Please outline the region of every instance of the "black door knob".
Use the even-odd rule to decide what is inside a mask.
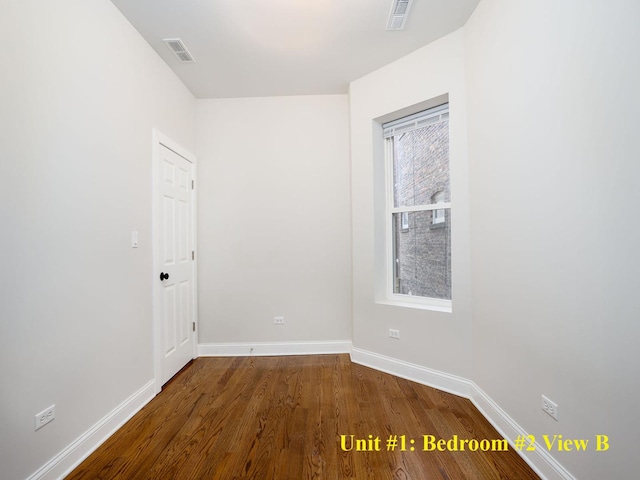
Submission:
[[[169,279],[169,274],[167,273],[162,272],[160,275],[160,279],[161,281],[164,280]]]

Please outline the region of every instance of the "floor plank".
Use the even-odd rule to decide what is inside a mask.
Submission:
[[[67,480],[96,479],[164,479],[311,480],[356,479],[423,480],[491,479],[523,480],[539,478],[511,447],[506,451],[423,451],[425,434],[448,440],[455,435],[460,439],[500,439],[499,434],[468,400],[353,363],[346,354],[280,357],[199,358],[167,384],[163,391],[71,473]],[[395,449],[387,449],[387,441],[396,435],[398,443]]]

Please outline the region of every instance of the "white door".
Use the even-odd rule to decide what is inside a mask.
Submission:
[[[156,358],[161,386],[170,379],[195,356],[195,275],[194,252],[194,199],[193,192],[194,164],[161,143],[156,146],[156,175],[155,184],[156,220],[157,224],[154,230],[155,256],[157,277],[154,292],[156,296]]]

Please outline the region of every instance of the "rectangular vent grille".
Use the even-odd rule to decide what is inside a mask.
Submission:
[[[409,11],[413,0],[393,0],[392,6],[386,28],[386,30],[400,30],[404,29]]]
[[[178,38],[169,38],[167,39],[162,39],[165,43],[178,59],[182,63],[194,63],[195,61],[193,57],[187,49],[183,42]]]

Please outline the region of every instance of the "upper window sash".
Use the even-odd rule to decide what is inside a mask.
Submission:
[[[431,109],[426,112],[421,112],[396,120],[383,124],[383,134],[384,138],[389,138],[396,135],[439,122],[447,120],[449,117],[449,106],[447,104]]]

